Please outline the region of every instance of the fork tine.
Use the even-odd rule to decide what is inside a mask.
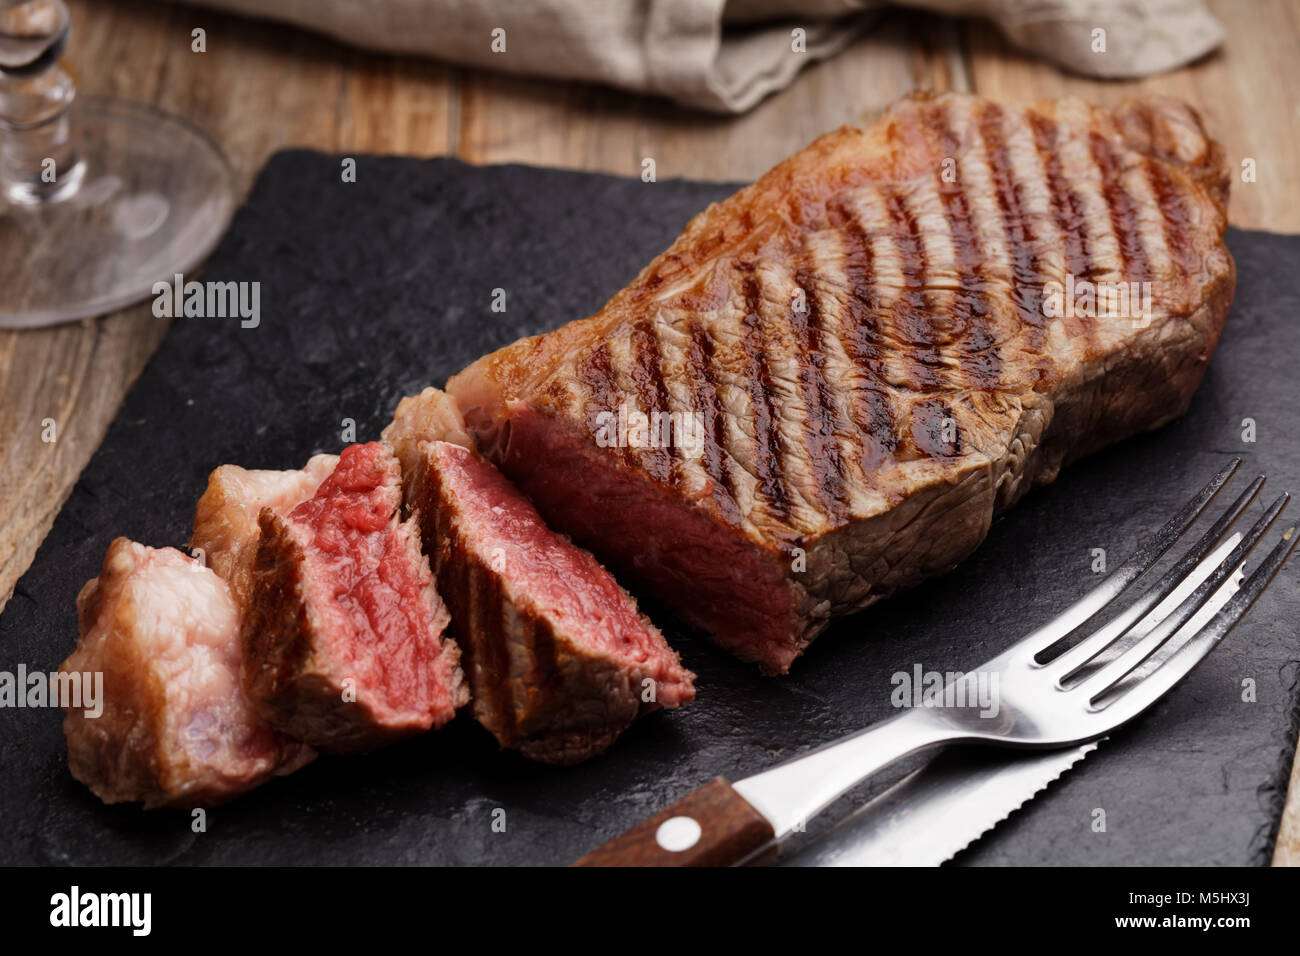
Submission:
[[[1095,673],[1069,690],[1095,699],[1125,678],[1157,650],[1191,618],[1229,575],[1235,573],[1289,501],[1289,494],[1284,493],[1275,500],[1234,548],[1230,554],[1216,565],[1208,577],[1197,586],[1168,616],[1130,647]]]
[[[1205,658],[1249,609],[1290,555],[1300,540],[1292,526],[1283,535],[1282,539],[1225,605],[1203,626],[1149,675],[1144,677],[1103,708],[1102,712],[1115,718],[1114,727],[1139,714],[1187,676],[1198,663]]]
[[[1099,584],[1051,620],[1022,639],[1013,650],[1017,653],[1027,652],[1036,656],[1048,649],[1087,621],[1143,574],[1161,557],[1196,519],[1241,464],[1241,458],[1234,458],[1223,468],[1185,505],[1173,516],[1147,544],[1137,550]]]
[[[1189,575],[1204,571],[1206,575],[1224,558],[1217,552],[1206,559],[1224,533],[1230,528],[1255,497],[1266,480],[1261,474],[1250,484],[1176,564],[1128,608],[1082,641],[1061,654],[1042,663],[1045,671],[1056,676],[1059,681],[1067,680],[1081,667],[1114,644],[1142,618],[1145,624],[1150,616],[1146,613],[1176,590]],[[1038,657],[1049,654],[1053,648],[1048,647]],[[1207,563],[1217,555],[1212,564]],[[1152,626],[1160,622],[1150,621]]]
[[[1258,520],[1247,536],[1205,582],[1164,621],[1148,635],[1097,673],[1071,690],[1094,701],[1111,691],[1171,639],[1230,575],[1235,573],[1285,505],[1287,496],[1283,496]],[[1241,590],[1246,591],[1259,573],[1259,569]],[[1289,530],[1281,543],[1286,546],[1292,534]],[[1229,610],[1226,605],[1221,614]]]
[[[1122,653],[1127,650],[1126,644],[1133,644],[1145,638],[1157,627],[1226,560],[1241,541],[1242,535],[1236,532],[1222,542],[1181,579],[1168,583],[1172,575],[1167,575],[1124,611],[1088,637],[1042,667],[1044,673],[1055,679],[1058,687],[1064,690],[1085,668],[1101,666],[1098,658],[1110,651]]]

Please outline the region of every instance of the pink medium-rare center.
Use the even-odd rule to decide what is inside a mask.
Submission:
[[[530,502],[498,471],[474,452],[446,442],[421,442],[419,460],[408,478],[408,502],[419,516],[440,587],[451,608],[451,628],[465,652],[475,717],[506,747],[516,748],[532,759],[552,763],[575,763],[603,750],[642,713],[684,705],[694,699],[693,676],[610,574],[590,555],[548,528]]]
[[[248,469],[229,464],[218,467],[210,475],[207,487],[196,507],[194,526],[188,547],[228,583],[241,608],[246,604],[251,590],[252,571],[259,535],[258,521],[261,510],[265,507],[282,516],[315,493],[319,486],[338,464],[339,456],[322,454],[312,457],[301,470],[274,470]]]
[[[283,518],[266,509],[260,516],[261,536],[253,576],[253,595],[242,633],[248,660],[245,691],[271,722],[289,734],[329,750],[355,751],[446,723],[467,699],[454,642],[440,640],[449,616],[433,585],[428,563],[420,551],[415,523],[399,521],[401,496],[398,464],[386,445],[373,443],[345,448],[338,466],[313,496]]]
[[[589,553],[576,548],[545,525],[535,509],[499,471],[459,447],[440,444],[433,449],[444,477],[465,515],[465,533],[471,545],[487,554],[499,554],[501,574],[510,578],[526,576],[531,599],[563,626],[582,629],[590,645],[643,664],[664,665],[663,644],[646,627],[627,595]],[[672,675],[664,688],[674,705],[680,695],[680,672],[673,673],[675,661],[663,669]]]

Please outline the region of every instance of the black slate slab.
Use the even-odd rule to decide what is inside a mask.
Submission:
[[[1241,269],[1236,303],[1222,345],[1187,418],[1080,463],[997,522],[985,546],[952,574],[851,619],[820,640],[785,680],[766,679],[660,618],[699,679],[697,704],[641,721],[605,756],[570,770],[537,766],[504,752],[466,716],[444,731],[363,758],[328,758],[208,815],[206,833],[193,833],[188,813],[103,806],[67,773],[59,711],[0,708],[0,863],[154,863],[560,864],[715,775],[742,776],[889,713],[890,674],[913,667],[968,670],[1093,584],[1091,548],[1119,560],[1233,454],[1246,457],[1244,473],[1269,472],[1270,489],[1300,491],[1296,371],[1300,358],[1300,238],[1233,231],[1229,241]],[[361,157],[356,183],[341,183],[339,158],[294,151],[272,159],[203,278],[261,282],[261,324],[245,330],[236,319],[179,319],[136,385],[0,620],[0,669],[54,669],[76,642],[75,596],[117,534],[158,546],[183,544],[208,471],[224,461],[271,468],[299,466],[312,452],[338,449],[348,419],[361,440],[377,436],[400,396],[446,377],[486,350],[593,312],[673,238],[692,214],[732,191],[726,185],[641,181],[519,167],[471,168],[453,161]],[[960,859],[975,864],[1245,864],[1266,862],[1296,738],[1300,604],[1294,560],[1226,644],[1173,695]],[[490,311],[496,288],[506,290],[506,313]],[[1095,808],[1106,810],[1106,833],[1092,832]],[[1256,422],[1257,442],[1241,440],[1246,417]],[[1242,701],[1242,681],[1255,681],[1256,701]]]

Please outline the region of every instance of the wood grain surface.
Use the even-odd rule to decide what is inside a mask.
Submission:
[[[1300,99],[1300,0],[1215,1],[1211,4],[1229,32],[1223,49],[1182,70],[1134,82],[1104,82],[1068,75],[1014,50],[987,24],[895,11],[837,58],[807,68],[792,85],[742,117],[724,118],[689,113],[668,103],[596,87],[496,75],[416,59],[363,53],[304,32],[184,6],[138,0],[69,0],[74,29],[67,60],[83,94],[139,100],[179,114],[209,133],[226,150],[244,191],[270,153],[294,145],[324,150],[458,156],[475,163],[521,162],[638,176],[643,157],[655,158],[658,177],[749,180],[829,128],[868,122],[890,101],[914,88],[973,91],[1013,102],[1069,94],[1110,105],[1139,90],[1180,96],[1200,108],[1233,166],[1254,158],[1258,181],[1234,183],[1230,217],[1237,227],[1300,232]],[[141,306],[110,316],[48,330],[0,333],[0,608],[7,601],[129,388],[165,333],[167,325]],[[1300,769],[1297,762],[1274,863],[1300,865]],[[207,53],[191,52],[191,31],[200,26],[207,32]]]

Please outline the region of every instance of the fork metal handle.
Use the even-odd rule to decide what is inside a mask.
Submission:
[[[734,784],[735,791],[772,823],[777,841],[804,828],[807,822],[845,793],[874,774],[908,755],[971,737],[969,732],[944,719],[942,709],[914,708],[872,725],[852,735],[830,743]]]

